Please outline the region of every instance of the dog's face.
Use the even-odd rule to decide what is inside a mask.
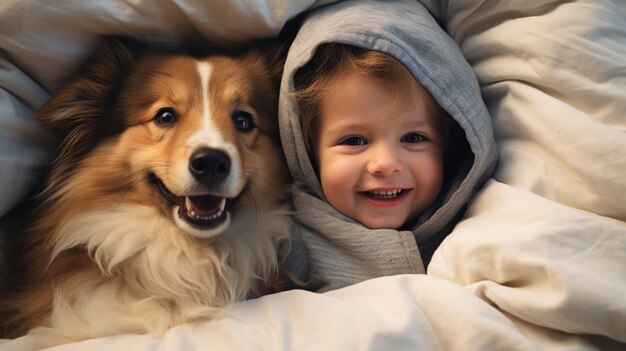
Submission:
[[[223,232],[229,225],[233,210],[248,206],[255,197],[251,192],[257,192],[256,201],[276,202],[270,197],[284,193],[284,182],[278,174],[286,171],[276,141],[277,133],[275,95],[268,71],[260,57],[252,55],[242,58],[215,57],[198,60],[187,57],[154,58],[147,60],[130,80],[122,93],[122,99],[127,102],[120,104],[120,111],[127,119],[128,128],[121,137],[122,152],[135,151],[129,154],[129,166],[150,181],[163,200],[162,207],[167,207],[177,225],[190,234],[201,237],[209,237]]]
[[[101,80],[109,79],[105,75],[120,75],[113,82],[117,88],[102,93],[109,98],[82,108],[101,115],[90,117],[108,119],[76,130],[74,139],[82,140],[82,154],[63,157],[65,163],[71,163],[78,159],[95,166],[107,164],[111,172],[122,176],[112,177],[108,181],[132,184],[123,187],[126,200],[134,199],[157,207],[186,233],[206,239],[224,232],[237,212],[275,205],[286,194],[287,172],[278,137],[275,69],[269,65],[260,54],[253,52],[239,56],[211,56],[200,58],[173,54],[155,53],[136,59],[129,59],[122,69],[91,66],[92,76],[99,73]],[[72,96],[86,97],[85,90],[94,89],[95,84],[87,84],[83,80]],[[51,115],[50,110],[61,104],[53,101],[39,114],[44,117]],[[112,105],[105,114],[97,111],[104,103]],[[103,56],[119,55],[115,46]],[[107,182],[107,176],[102,176],[102,182]],[[113,189],[117,186],[111,183],[109,189]]]

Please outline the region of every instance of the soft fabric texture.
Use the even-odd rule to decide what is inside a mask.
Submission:
[[[428,274],[457,282],[508,314],[527,336],[546,342],[552,349],[567,342],[579,343],[584,333],[597,334],[626,342],[626,194],[626,37],[626,1],[580,2],[545,1],[539,4],[521,1],[493,4],[485,2],[450,1],[447,8],[433,1],[431,8],[442,16],[452,37],[460,44],[466,57],[476,71],[484,98],[493,118],[500,159],[493,181],[477,199],[466,218],[446,240],[434,255]]]
[[[619,0],[526,1],[423,0],[458,45],[476,73],[486,105],[492,117],[499,158],[494,177],[473,199],[466,215],[436,251],[426,274],[382,277],[319,295],[299,290],[272,295],[237,305],[226,318],[209,322],[200,321],[170,329],[163,338],[128,334],[57,346],[51,350],[203,350],[207,349],[250,350],[418,350],[623,350],[626,346],[626,244],[626,121],[626,2]],[[189,31],[220,40],[237,40],[277,34],[285,20],[318,4],[307,1],[261,0],[218,2],[183,0],[81,2],[73,1],[12,0],[0,2],[0,168],[1,205],[4,212],[22,197],[49,150],[30,114],[60,86],[60,80],[71,72],[97,34],[128,33],[143,38],[182,38]],[[33,335],[18,339],[0,341],[0,351],[40,350],[48,346],[47,339]]]
[[[289,51],[281,85],[279,112],[283,145],[291,172],[298,187],[292,194],[296,217],[293,247],[303,243],[304,249],[297,251],[298,257],[291,257],[291,264],[303,280],[319,291],[331,290],[374,277],[405,273],[425,273],[420,251],[425,252],[421,247],[444,235],[471,197],[491,174],[497,157],[490,119],[481,97],[475,75],[457,46],[419,2],[408,0],[389,1],[346,1],[313,11],[305,19]],[[410,70],[417,80],[464,130],[470,148],[455,173],[444,175],[450,181],[441,191],[439,199],[419,217],[411,230],[401,231],[390,229],[371,230],[347,217],[326,202],[320,183],[306,151],[301,129],[299,109],[295,100],[295,77],[298,69],[302,67],[311,59],[319,45],[327,43],[340,43],[383,52],[394,57]]]

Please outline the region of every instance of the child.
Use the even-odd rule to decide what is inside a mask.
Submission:
[[[326,291],[378,276],[406,273],[423,273],[432,253],[462,215],[466,203],[490,175],[496,162],[496,153],[489,118],[473,73],[456,46],[418,2],[398,0],[394,1],[346,1],[316,10],[307,16],[290,49],[283,78],[280,109],[281,135],[290,169],[299,187],[294,191],[293,199],[296,216],[290,269],[313,290]]]
[[[449,117],[402,64],[385,53],[339,44],[320,45],[311,62],[305,68],[296,86],[305,146],[318,176],[326,200],[340,212],[371,229],[399,229],[408,221],[421,213],[435,201],[443,182],[443,159],[451,126]]]

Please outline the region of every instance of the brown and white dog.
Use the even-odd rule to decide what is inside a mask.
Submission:
[[[142,47],[133,41],[107,38],[96,47],[76,78],[36,112],[39,120],[62,137],[60,149],[36,209],[36,219],[27,231],[18,235],[27,239],[21,257],[21,270],[12,290],[0,300],[0,329],[7,338],[39,331],[74,340],[123,333],[160,333],[177,324],[216,316],[227,305],[254,295],[277,271],[279,251],[288,235],[288,212],[284,206],[290,184],[280,145],[277,121],[277,93],[283,63],[277,54],[254,49],[231,55],[192,56],[161,49]]]

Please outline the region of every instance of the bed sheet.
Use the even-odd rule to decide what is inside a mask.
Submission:
[[[176,350],[213,349],[309,350],[326,349],[389,350],[420,349],[445,350],[618,350],[626,348],[626,107],[626,2],[621,0],[571,1],[527,1],[423,0],[462,49],[477,74],[485,101],[493,118],[500,160],[493,178],[476,197],[463,220],[435,253],[426,275],[410,275],[379,278],[321,295],[303,291],[283,292],[236,305],[224,319],[181,325],[170,330],[163,336],[123,335],[59,345],[52,350]],[[30,116],[52,93],[86,50],[90,41],[100,34],[125,33],[140,37],[174,41],[197,35],[224,42],[276,35],[287,19],[323,2],[251,0],[225,3],[185,0],[82,2],[63,0],[50,5],[40,0],[11,0],[0,3],[0,192],[0,213],[4,213],[28,191],[38,167],[47,159],[52,143]],[[49,347],[51,340],[36,335],[0,342],[0,350],[34,350]]]

